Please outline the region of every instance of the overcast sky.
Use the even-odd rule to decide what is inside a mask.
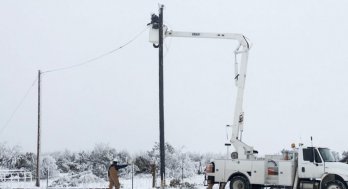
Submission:
[[[170,30],[184,31],[241,33],[248,37],[253,44],[249,57],[244,106],[245,116],[244,142],[252,146],[262,154],[273,154],[300,142],[310,145],[310,136],[314,137],[314,145],[327,146],[339,152],[347,150],[348,84],[348,22],[347,1],[291,0],[238,1],[232,0],[202,1],[185,0],[173,1],[122,1],[118,0],[102,1],[25,1],[9,0],[0,2],[0,132],[0,142],[22,146],[25,151],[36,152],[37,106],[37,82],[31,89],[27,97],[7,125],[6,123],[20,101],[36,78],[39,69],[44,71],[77,64],[117,48],[142,31],[150,20],[151,13],[158,13],[158,3],[164,3],[164,22]],[[75,151],[92,149],[96,143],[107,143],[118,150],[136,152],[149,150],[159,140],[158,111],[158,51],[148,41],[147,31],[129,45],[110,55],[85,65],[72,69],[42,74],[42,152],[49,152],[66,149]],[[176,147],[195,152],[225,152],[226,125],[232,123],[236,90],[234,86],[234,49],[238,43],[224,40],[167,38],[165,42],[164,78],[165,124],[165,140]]]

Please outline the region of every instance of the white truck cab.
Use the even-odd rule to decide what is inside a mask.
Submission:
[[[347,188],[348,184],[348,164],[341,163],[336,161],[330,149],[321,147],[300,147],[298,154],[298,170],[297,170],[300,181],[314,181],[320,184],[322,189],[331,188]]]

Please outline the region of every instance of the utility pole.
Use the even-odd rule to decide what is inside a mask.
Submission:
[[[36,177],[36,186],[39,187],[40,187],[40,143],[41,137],[40,133],[41,129],[40,127],[41,121],[40,115],[41,109],[41,98],[40,100],[41,92],[41,72],[42,71],[38,70],[38,119],[37,142],[37,154]]]
[[[151,25],[150,34],[150,42],[154,44],[152,45],[156,48],[159,48],[159,128],[160,160],[160,168],[161,184],[161,188],[165,188],[165,150],[164,127],[164,100],[163,77],[163,42],[164,38],[163,33],[163,11],[164,5],[159,5],[159,15],[157,16],[156,14],[152,14],[151,18],[151,22],[147,25]]]
[[[164,103],[163,74],[163,11],[164,5],[160,5],[159,14],[159,65],[159,120],[160,126],[159,124],[160,130],[160,162],[161,160],[160,166],[161,184],[161,188],[165,188],[165,150],[164,129]]]

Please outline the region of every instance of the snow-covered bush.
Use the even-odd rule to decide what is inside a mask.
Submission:
[[[54,177],[58,176],[59,172],[57,169],[56,161],[52,156],[48,155],[44,156],[40,164],[40,174],[41,178]]]
[[[173,179],[171,180],[169,185],[171,186],[169,187],[177,188],[175,187],[180,187],[181,181],[180,179]]]
[[[182,183],[180,179],[172,179],[170,182],[170,187],[175,188],[185,188],[192,189],[196,188],[195,185],[196,184],[192,184],[188,182],[184,182]]]
[[[139,153],[131,160],[129,153],[126,151],[118,151],[107,144],[101,144],[96,144],[94,148],[90,151],[71,152],[67,150],[60,152],[46,154],[41,161],[40,176],[45,178],[48,174],[50,178],[61,175],[65,175],[57,181],[62,185],[63,182],[67,182],[69,186],[72,186],[79,181],[74,181],[75,177],[64,180],[66,175],[77,175],[83,173],[90,172],[95,177],[107,180],[107,174],[111,161],[115,158],[117,158],[119,163],[123,164],[127,162],[134,162],[134,170],[136,174],[151,174],[154,166],[158,177],[160,161],[159,143],[155,143],[154,147],[151,150]],[[183,152],[181,148],[179,149],[167,143],[165,144],[166,156],[166,175],[170,178],[174,178],[181,179],[182,177],[186,178],[198,173],[202,173],[204,169],[204,165],[212,159],[219,157],[215,154],[204,154]],[[36,161],[36,154],[31,152],[23,154],[18,146],[12,147],[7,146],[5,143],[0,143],[0,167],[7,169],[20,169],[32,172],[34,178],[36,175],[35,167]],[[128,166],[127,168],[120,170],[120,176],[124,178],[131,178],[132,166]]]
[[[136,174],[145,173],[149,173],[147,174],[151,173],[151,165],[152,163],[150,159],[147,155],[147,154],[144,153],[142,154],[137,155],[134,162],[135,166],[135,172]]]
[[[70,173],[75,174],[87,171],[92,171],[93,174],[100,178],[107,179],[107,174],[108,168],[112,160],[116,158],[121,162],[126,162],[126,159],[129,159],[130,155],[126,151],[118,152],[107,144],[99,143],[101,144],[96,144],[93,150],[89,152],[90,151],[82,151],[77,153],[73,153],[67,150],[62,153],[57,152],[53,154],[57,161],[58,170],[62,173]],[[125,174],[125,170],[121,170],[119,174]]]
[[[191,176],[195,174],[196,171],[195,164],[189,157],[188,155],[184,153],[180,150],[173,150],[172,153],[170,153],[166,154],[166,172],[169,177],[174,178],[186,178]]]
[[[87,161],[89,165],[91,165],[90,169],[91,167],[92,173],[101,178],[106,178],[107,176],[108,167],[109,167],[112,161],[112,160],[116,158],[120,163],[125,162],[129,159],[130,159],[130,156],[128,152],[124,151],[118,152],[107,144],[106,144],[101,143],[96,145],[92,151],[88,154],[88,153],[83,157],[85,161]],[[120,175],[124,174],[124,169],[120,171]]]
[[[191,176],[198,172],[198,168],[197,164],[199,164],[192,159],[187,153],[183,153],[181,149],[177,149],[168,143],[166,143],[165,148],[165,153],[166,175],[171,178],[179,178],[183,177],[186,178]],[[159,144],[155,143],[154,147],[144,155],[136,158],[135,164],[140,169],[140,173],[151,173],[151,163],[156,163],[156,168],[158,171],[160,162]]]
[[[57,152],[52,154],[53,157],[55,157],[57,165],[59,172],[64,173],[78,173],[84,171],[85,171],[83,165],[86,163],[81,160],[81,158],[80,153],[73,153],[67,150],[63,151],[65,152]]]
[[[78,180],[79,183],[95,183],[104,182],[106,181],[102,179],[93,174],[94,173],[91,173],[87,174],[81,175],[79,179]]]
[[[36,156],[35,154],[31,152],[28,152],[24,154],[20,154],[19,157],[18,157],[15,165],[16,169],[19,169],[29,171],[33,171],[35,169],[36,165]]]
[[[72,174],[67,174],[52,182],[50,186],[51,187],[75,187],[80,186],[85,184],[94,183],[101,183],[105,182],[104,180],[98,177],[92,173],[90,172],[84,172],[76,175]]]
[[[17,169],[16,165],[17,161],[21,154],[20,149],[20,147],[18,146],[9,147],[6,143],[0,143],[0,166],[5,167],[8,169]]]

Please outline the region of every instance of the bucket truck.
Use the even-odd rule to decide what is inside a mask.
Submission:
[[[232,125],[232,134],[230,142],[234,147],[235,151],[231,153],[231,158],[221,159],[215,160],[206,166],[205,178],[208,189],[213,187],[214,184],[219,184],[222,189],[229,183],[230,189],[259,189],[267,187],[273,188],[302,189],[348,189],[348,164],[336,162],[330,150],[324,147],[306,147],[301,144],[297,147],[293,144],[291,150],[284,150],[281,155],[267,155],[264,157],[257,157],[257,152],[253,147],[242,142],[243,122],[244,124],[243,100],[248,58],[249,51],[251,47],[249,40],[243,34],[225,33],[213,33],[191,32],[172,31],[163,26],[163,34],[164,38],[169,37],[206,38],[236,40],[239,44],[234,52],[235,54],[235,73],[234,77],[236,85],[237,91],[233,124]],[[156,46],[159,42],[159,29],[155,18],[150,24],[150,37],[149,41]],[[237,63],[240,58],[240,65]]]

